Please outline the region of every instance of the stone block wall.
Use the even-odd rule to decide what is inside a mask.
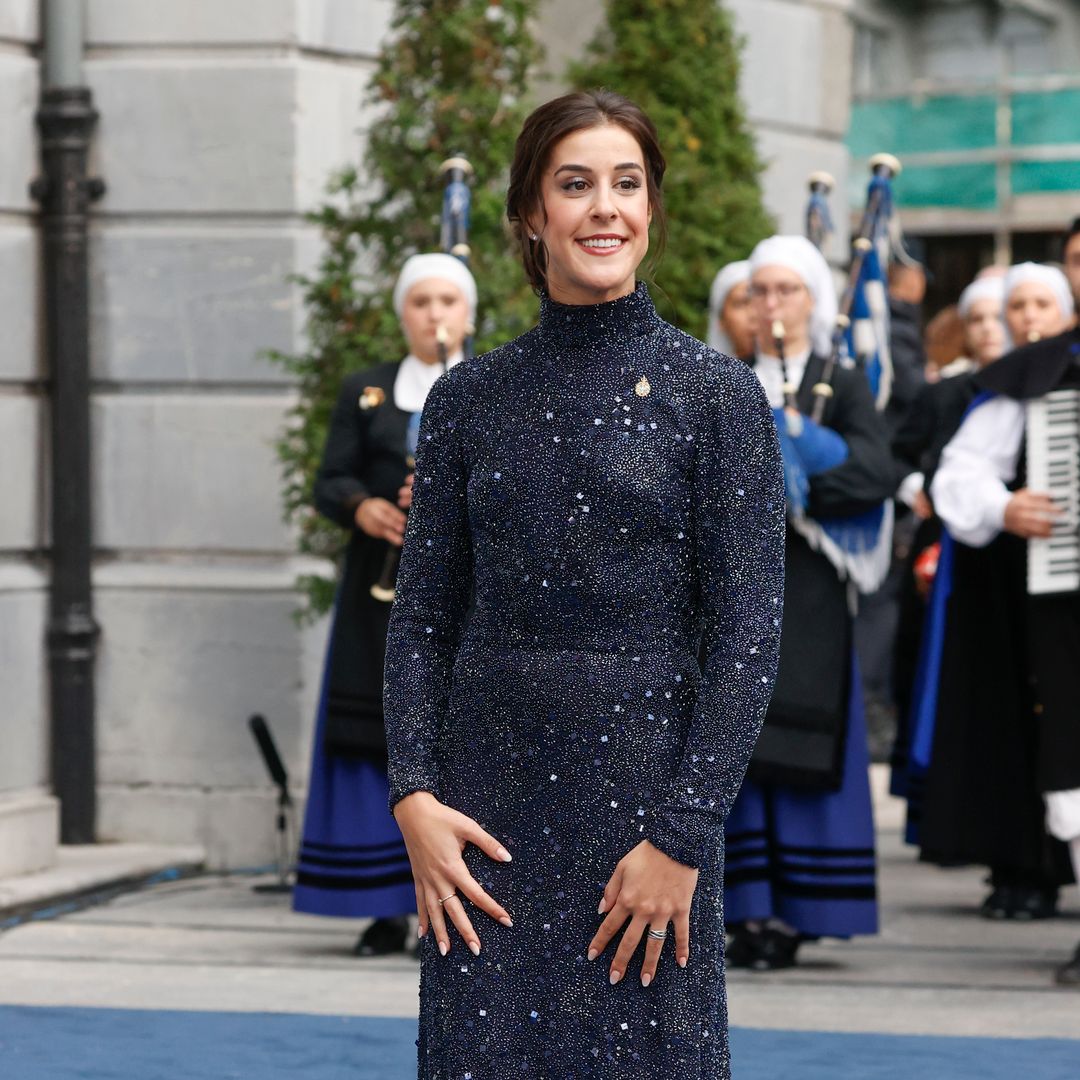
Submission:
[[[30,872],[50,866],[56,857],[57,807],[48,792],[44,642],[47,580],[39,556],[44,543],[44,492],[42,462],[44,414],[41,351],[39,241],[28,186],[37,173],[36,111],[39,85],[35,47],[38,31],[36,0],[0,1],[0,185],[0,319],[4,328],[0,346],[0,741],[0,876]]]
[[[215,866],[264,863],[272,854],[273,794],[245,722],[252,712],[266,714],[297,786],[304,784],[325,626],[302,632],[289,618],[295,607],[293,539],[281,522],[278,469],[272,446],[292,395],[287,377],[260,356],[268,348],[292,349],[300,341],[303,313],[287,275],[310,268],[318,252],[317,237],[301,216],[318,202],[330,170],[359,159],[365,86],[390,10],[389,0],[191,0],[89,0],[87,78],[102,118],[95,142],[95,167],[109,189],[95,209],[92,242],[93,481],[97,612],[104,631],[97,677],[101,838],[202,842]]]

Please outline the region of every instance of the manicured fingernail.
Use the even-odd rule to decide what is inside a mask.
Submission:
[[[448,942],[447,944],[445,941],[440,941],[438,946],[441,955],[445,957],[449,950]]]
[[[600,902],[597,913],[600,914],[605,914],[607,907],[606,900],[602,899]]]
[[[590,948],[587,954],[587,959],[591,962],[597,957],[598,953],[596,949]]]
[[[417,930],[417,934],[418,938],[422,939],[425,935],[425,931],[422,926],[418,926]]]
[[[497,855],[499,859],[505,862],[512,862],[512,856],[508,850],[500,846],[497,851]]]
[[[678,964],[681,968],[685,968],[688,961],[687,957],[683,956],[678,958]]]
[[[620,980],[623,974],[617,970],[612,970],[610,974],[610,984],[613,985],[617,984]]]
[[[512,927],[514,922],[507,916],[499,918],[499,922],[503,925],[507,927]]]
[[[648,973],[644,973],[641,978],[642,985],[645,987],[649,986],[652,980],[652,976]]]
[[[479,956],[481,949],[479,942],[470,942],[469,945],[470,950],[473,952],[474,956]]]

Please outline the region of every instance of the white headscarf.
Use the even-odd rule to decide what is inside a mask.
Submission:
[[[959,314],[963,319],[967,319],[974,304],[988,300],[996,301],[1000,310],[1003,306],[1005,297],[1005,275],[997,275],[977,278],[966,287],[961,294],[958,303]]]
[[[1055,296],[1063,319],[1070,319],[1074,312],[1074,302],[1067,278],[1060,270],[1052,266],[1030,262],[1011,265],[1004,279],[1004,298],[1006,303],[1014,290],[1021,285],[1032,282],[1038,283],[1048,287]]]
[[[393,291],[393,304],[396,315],[401,318],[407,293],[417,283],[431,279],[446,280],[458,287],[468,302],[470,323],[475,321],[477,302],[477,289],[475,280],[467,267],[456,257],[443,253],[416,254],[407,259],[400,272]]]
[[[751,275],[764,266],[777,265],[793,270],[800,276],[810,293],[814,304],[810,319],[809,333],[812,349],[819,355],[829,355],[838,312],[838,304],[831,271],[820,251],[805,237],[797,235],[776,235],[763,240],[754,249],[749,259]]]
[[[750,264],[748,260],[740,260],[727,265],[718,272],[712,283],[709,300],[709,320],[707,342],[710,347],[718,352],[733,355],[734,345],[720,325],[720,318],[728,296],[733,288],[740,284],[748,281],[750,277]]]

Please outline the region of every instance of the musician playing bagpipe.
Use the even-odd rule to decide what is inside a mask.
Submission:
[[[876,589],[888,568],[891,546],[890,498],[894,487],[887,439],[864,371],[834,363],[829,385],[821,383],[837,320],[837,300],[828,264],[809,240],[796,236],[775,236],[760,243],[750,257],[750,292],[757,316],[758,350],[750,362],[765,388],[776,417],[784,460],[788,510],[785,604],[777,685],[748,776],[727,822],[726,913],[731,933],[728,964],[762,970],[792,965],[803,937],[848,936],[877,932],[876,867],[862,693],[852,645],[854,594]],[[819,421],[811,417],[816,397],[825,397]]]
[[[1006,283],[1006,317],[1014,334],[1026,327],[1031,340],[978,375],[982,391],[944,452],[930,491],[934,505],[948,530],[930,607],[943,624],[939,679],[925,788],[921,836],[924,857],[984,863],[991,867],[993,890],[981,909],[988,918],[1029,920],[1055,914],[1058,886],[1071,879],[1068,844],[1076,872],[1080,872],[1080,563],[1080,337],[1075,330],[1057,334],[1073,320],[1073,301],[1064,278],[1056,268],[1023,264],[1010,270]],[[1028,307],[1049,313],[1040,328],[1054,335],[1046,337],[1022,316]],[[1062,969],[1060,980],[1080,984],[1080,962]]]
[[[383,660],[395,575],[411,493],[410,455],[414,450],[419,417],[429,390],[441,374],[463,358],[463,345],[475,316],[477,292],[474,278],[462,261],[448,254],[421,254],[406,260],[396,283],[392,299],[409,349],[407,357],[353,373],[344,380],[332,418],[313,494],[318,511],[351,533],[335,610],[317,722],[311,777],[294,897],[295,910],[313,914],[375,918],[356,947],[360,956],[404,950],[408,915],[415,910],[415,893],[403,839],[387,808],[386,743],[383,722]]]

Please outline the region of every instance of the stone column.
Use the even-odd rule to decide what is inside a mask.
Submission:
[[[853,39],[852,0],[724,0],[746,40],[740,85],[760,154],[767,166],[763,181],[765,204],[776,218],[781,232],[802,234],[808,193],[807,176],[816,169],[828,170],[838,182],[830,201],[836,231],[825,252],[832,262],[848,262],[848,220],[847,193],[849,155],[845,145],[851,102],[851,68]]]

